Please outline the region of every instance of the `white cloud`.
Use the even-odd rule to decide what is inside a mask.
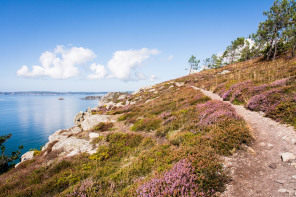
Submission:
[[[175,57],[172,55],[168,57],[168,61],[170,61]]]
[[[151,49],[144,48],[137,50],[117,51],[114,53],[112,58],[108,63],[108,67],[112,74],[110,77],[119,79],[124,80],[133,80],[133,76],[132,75],[134,70],[142,64],[145,60],[149,59],[151,55],[156,55],[160,53],[160,51],[156,49]],[[144,76],[135,76],[139,79]]]
[[[40,76],[47,76],[56,79],[60,79],[73,77],[78,75],[79,73],[77,66],[78,65],[82,64],[94,59],[96,56],[91,50],[81,47],[73,47],[69,49],[65,49],[64,46],[57,46],[54,50],[54,52],[47,51],[41,54],[40,59],[41,66],[38,65],[32,66],[32,71],[30,72],[27,65],[23,65],[17,72],[17,76],[35,77]]]
[[[90,70],[92,70],[95,74],[88,75],[88,78],[91,79],[101,79],[106,77],[107,72],[104,66],[102,65],[98,65],[100,64],[93,63],[92,65],[91,63]]]
[[[150,81],[154,81],[159,78],[157,76],[152,74],[151,76],[150,74]]]

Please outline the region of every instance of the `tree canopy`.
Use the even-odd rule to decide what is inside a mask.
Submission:
[[[8,135],[0,136],[0,148],[1,152],[0,159],[0,174],[1,174],[7,171],[10,167],[14,166],[14,164],[9,164],[9,163],[14,161],[18,159],[19,159],[20,154],[21,154],[20,150],[23,149],[23,146],[19,146],[19,150],[11,153],[11,155],[5,155],[5,146],[2,144],[4,143],[13,135],[9,134]]]
[[[190,69],[189,74],[191,74],[193,70],[197,71],[199,68],[199,66],[200,60],[197,60],[195,56],[193,54],[188,61],[189,65],[190,65]]]
[[[262,15],[266,16],[266,20],[259,23],[258,30],[247,38],[241,37],[236,38],[231,44],[227,47],[222,56],[212,55],[211,58],[207,58],[202,62],[206,68],[217,68],[227,64],[230,64],[247,60],[258,57],[263,57],[268,60],[275,59],[279,55],[285,52],[290,52],[290,56],[294,58],[296,47],[296,4],[295,0],[276,0],[273,4],[268,11],[264,11]]]

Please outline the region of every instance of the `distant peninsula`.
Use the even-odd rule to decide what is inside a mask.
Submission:
[[[86,100],[97,100],[101,99],[101,96],[86,96],[85,98],[81,98],[79,99]]]
[[[102,94],[106,94],[109,92],[59,92],[43,91],[25,91],[23,92],[0,92],[0,95],[89,95]]]

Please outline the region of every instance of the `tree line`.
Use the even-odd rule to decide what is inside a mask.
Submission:
[[[13,152],[9,155],[5,154],[5,149],[4,143],[13,135],[10,134],[6,135],[0,136],[0,174],[1,174],[9,170],[9,169],[14,167],[15,165],[16,164],[12,163],[13,161],[18,160],[21,153],[21,149],[23,149],[23,145],[19,146],[19,150]]]
[[[247,38],[243,37],[239,37],[233,41],[231,43],[226,49],[222,55],[213,54],[210,58],[206,58],[203,62],[204,68],[218,68],[228,64],[231,64],[259,57],[262,57],[267,60],[273,60],[279,55],[285,52],[289,52],[291,58],[295,57],[296,41],[296,4],[295,0],[275,0],[269,11],[264,11],[263,13],[266,17],[265,21],[260,23],[256,32],[252,34]],[[200,69],[199,63],[195,62],[195,68]]]

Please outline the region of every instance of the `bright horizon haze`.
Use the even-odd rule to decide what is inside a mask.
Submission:
[[[231,41],[239,37],[245,37],[256,32],[259,22],[264,21],[263,11],[269,10],[274,0],[223,0],[197,0],[193,1],[187,0],[145,0],[141,1],[131,0],[122,1],[110,0],[74,0],[50,0],[39,1],[35,0],[17,1],[1,0],[0,5],[0,55],[0,85],[0,92],[23,91],[57,91],[64,92],[91,91],[95,92],[116,91],[134,91],[141,87],[180,77],[187,74],[189,56],[193,55],[202,60],[214,54],[223,52]]]

